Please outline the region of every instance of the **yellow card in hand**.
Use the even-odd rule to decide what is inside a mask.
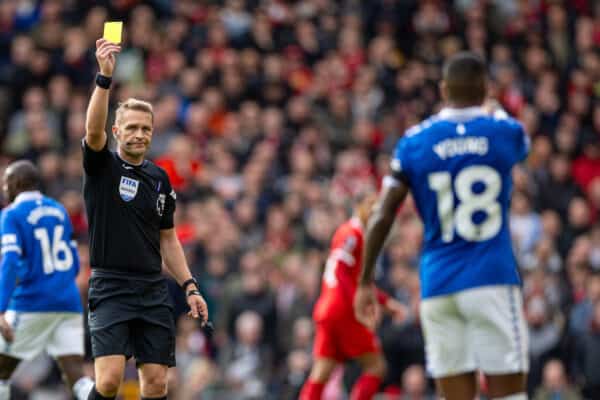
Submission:
[[[103,38],[113,43],[117,44],[121,44],[122,30],[122,26],[123,26],[122,22],[105,22],[104,27],[104,31]]]

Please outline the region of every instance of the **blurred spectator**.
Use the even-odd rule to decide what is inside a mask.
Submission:
[[[540,216],[532,210],[529,199],[525,193],[521,192],[515,192],[512,197],[512,201],[510,217],[510,227],[516,254],[518,259],[521,259],[532,252],[537,242],[540,238],[542,227]]]
[[[549,361],[544,365],[543,372],[543,380],[542,385],[536,392],[532,400],[580,400],[582,398],[577,389],[568,383],[564,366],[560,360],[553,359]]]
[[[535,388],[541,382],[542,374],[542,367],[547,359],[556,351],[561,337],[564,323],[561,314],[557,313],[553,315],[547,300],[542,296],[536,295],[526,300],[525,307],[525,311],[526,319],[529,325],[529,336],[530,346],[529,350],[531,361],[528,384],[531,388]]]
[[[225,349],[221,355],[221,367],[224,372],[225,385],[230,388],[233,396],[240,399],[259,399],[264,398],[266,391],[266,378],[271,372],[271,355],[267,347],[263,343],[263,321],[260,315],[252,311],[245,311],[236,318],[235,325],[235,338],[232,344]]]
[[[575,365],[575,376],[583,383],[583,393],[587,398],[594,399],[600,397],[600,377],[597,372],[600,367],[600,302],[593,305],[592,317],[589,324],[580,337],[577,343],[577,353]]]
[[[549,171],[550,175],[539,183],[538,202],[538,209],[544,210],[549,209],[555,210],[565,221],[567,218],[567,213],[569,204],[574,197],[579,195],[581,191],[572,180],[571,173],[571,166],[567,157],[560,154],[554,156],[550,161]]]
[[[252,311],[256,313],[261,320],[261,331],[260,338],[262,343],[267,344],[267,343],[276,348],[279,341],[277,333],[277,308],[274,294],[269,287],[265,274],[266,272],[263,266],[253,266],[251,270],[242,271],[240,291],[232,297],[228,312],[224,313],[228,316],[228,332],[231,338],[235,337],[237,331],[238,317],[247,311]]]
[[[406,369],[402,377],[402,389],[400,399],[405,400],[431,400],[435,399],[435,395],[430,391],[428,387],[424,369],[421,365],[412,365]]]

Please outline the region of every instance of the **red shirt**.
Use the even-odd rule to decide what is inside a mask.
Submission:
[[[331,244],[329,255],[323,275],[321,293],[314,309],[313,316],[316,321],[332,318],[354,318],[353,301],[361,272],[361,264],[364,238],[362,225],[359,219],[354,217],[340,226],[334,234]],[[388,297],[384,292],[378,290],[377,296],[380,304],[385,304]]]
[[[572,174],[575,181],[584,191],[588,190],[589,183],[596,177],[600,176],[600,158],[593,159],[586,156],[582,155],[573,162],[572,170]]]

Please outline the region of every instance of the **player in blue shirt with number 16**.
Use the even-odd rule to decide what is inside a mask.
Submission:
[[[446,400],[473,400],[477,391],[476,371],[481,371],[486,375],[490,398],[507,400],[526,400],[525,378],[528,367],[528,342],[518,270],[512,250],[508,219],[512,186],[511,171],[513,166],[524,159],[528,150],[528,140],[521,125],[500,109],[486,110],[483,106],[486,95],[486,66],[480,58],[472,53],[459,53],[448,60],[444,68],[440,89],[446,108],[407,131],[397,144],[391,165],[391,174],[384,179],[383,188],[367,226],[363,257],[363,272],[360,285],[355,296],[355,309],[358,319],[368,323],[375,300],[372,286],[375,261],[394,220],[398,208],[410,189],[425,228],[424,241],[420,263],[421,296],[420,317],[425,339],[428,372],[434,377]]]
[[[88,377],[83,376],[84,332],[81,300],[75,280],[79,270],[79,260],[75,242],[71,240],[72,228],[67,212],[60,203],[38,192],[40,177],[37,169],[30,161],[17,161],[6,167],[3,183],[4,197],[11,202],[2,212],[0,223],[2,261],[0,268],[0,400],[8,400],[10,396],[9,379],[21,360],[33,359],[43,350],[55,358],[62,371],[65,381],[78,400],[87,399],[94,382]]]

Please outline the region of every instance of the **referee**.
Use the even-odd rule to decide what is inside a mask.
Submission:
[[[183,251],[174,229],[175,193],[164,170],[144,158],[152,140],[153,112],[149,103],[131,98],[118,106],[112,132],[117,144],[117,152],[109,151],[105,127],[107,116],[111,78],[120,47],[100,38],[96,43],[96,56],[100,69],[87,111],[85,140],[83,140],[84,196],[89,222],[90,247],[92,272],[89,291],[89,322],[95,370],[96,384],[88,399],[115,399],[123,376],[126,360],[133,355],[136,360],[141,386],[142,399],[167,399],[167,369],[175,364],[175,334],[171,303],[165,278],[161,274],[162,262],[184,290],[192,317],[207,321],[207,307],[188,268]]]

